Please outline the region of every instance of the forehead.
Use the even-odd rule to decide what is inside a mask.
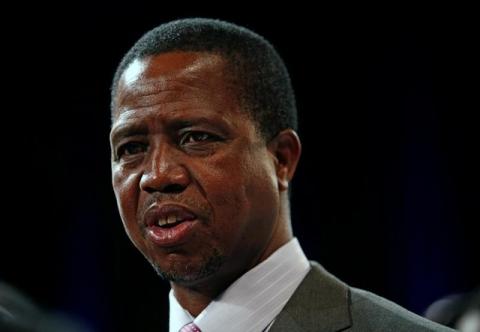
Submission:
[[[131,108],[144,107],[155,104],[173,102],[181,99],[185,100],[194,97],[199,101],[211,100],[220,101],[219,98],[223,98],[223,102],[234,99],[232,79],[229,80],[226,62],[220,55],[200,52],[171,52],[162,54],[136,59],[126,67],[120,78],[116,93],[114,97],[114,118],[123,110]]]
[[[216,54],[203,52],[179,52],[169,52],[146,57],[141,59],[137,58],[127,67],[122,75],[123,83],[131,84],[140,79],[152,79],[174,77],[183,77],[187,78],[191,76],[211,73],[224,68],[225,62],[221,56]]]

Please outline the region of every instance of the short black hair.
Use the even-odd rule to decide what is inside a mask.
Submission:
[[[266,39],[250,30],[228,22],[213,19],[197,18],[188,18],[169,22],[161,25],[149,31],[139,39],[123,58],[116,70],[111,88],[112,104],[112,115],[115,109],[114,100],[120,77],[126,68],[136,59],[174,51],[197,52],[205,52],[217,54],[228,61],[228,69],[234,73],[237,92],[242,107],[247,109],[249,116],[253,119],[264,138],[268,140],[272,138],[282,130],[289,128],[297,130],[297,114],[294,94],[289,75],[284,62],[274,48]]]

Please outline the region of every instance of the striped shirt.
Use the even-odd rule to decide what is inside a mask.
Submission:
[[[170,305],[169,332],[178,332],[181,327],[193,321],[203,332],[227,331],[232,332],[257,332],[268,331],[276,317],[283,308],[310,269],[310,265],[299,244],[298,240],[294,238],[276,251],[264,261],[243,275],[214,300],[195,318],[190,315],[188,311],[184,310],[178,302],[171,289],[169,296]]]

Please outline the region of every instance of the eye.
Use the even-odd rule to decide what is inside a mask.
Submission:
[[[129,142],[120,146],[117,151],[117,158],[120,158],[126,156],[131,156],[139,154],[145,152],[147,147],[146,144],[138,142]]]
[[[217,136],[206,132],[198,131],[189,131],[182,135],[180,139],[180,145],[189,145],[203,143],[208,142],[212,142],[220,140],[221,139]]]

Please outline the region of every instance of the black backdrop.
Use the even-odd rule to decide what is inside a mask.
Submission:
[[[294,184],[292,213],[295,232],[309,258],[318,260],[329,270],[351,285],[374,291],[420,314],[435,300],[450,293],[470,290],[479,283],[475,225],[479,221],[478,103],[478,41],[473,22],[463,13],[423,11],[415,15],[399,15],[397,9],[377,12],[322,8],[315,10],[285,8],[271,12],[236,4],[228,11],[217,9],[168,10],[162,6],[133,5],[102,7],[92,3],[69,7],[27,7],[3,14],[13,20],[3,28],[2,140],[3,219],[0,234],[0,277],[21,290],[44,308],[64,313],[98,331],[159,331],[168,318],[167,285],[161,282],[124,234],[110,185],[108,133],[109,129],[109,84],[118,61],[140,35],[161,22],[180,17],[202,16],[226,19],[255,30],[271,41],[286,61],[296,92],[304,152]]]

